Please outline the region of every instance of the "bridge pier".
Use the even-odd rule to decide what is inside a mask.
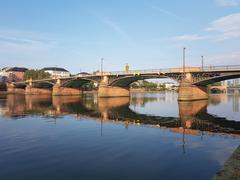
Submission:
[[[181,101],[191,101],[200,100],[204,100],[208,99],[207,87],[202,86],[188,85],[190,86],[180,85],[178,95],[178,100]]]
[[[25,93],[25,89],[21,88],[16,88],[13,83],[7,83],[7,93],[10,94],[24,94]]]
[[[55,84],[53,87],[52,91],[52,95],[55,96],[63,96],[78,95],[82,95],[83,91],[82,93],[82,90],[78,89],[63,87],[59,86],[61,85]]]
[[[208,99],[208,94],[207,87],[205,86],[197,86],[192,84],[193,80],[192,79],[192,75],[189,73],[187,73],[186,76],[186,78],[181,81],[183,82],[180,82],[179,90],[178,95],[178,101],[188,101],[203,100]]]
[[[62,86],[61,81],[60,79],[57,79],[56,85],[55,83],[52,89],[52,95],[55,96],[65,96],[78,95],[82,95],[83,92],[81,91],[83,90],[71,88],[65,87]]]
[[[105,75],[102,79],[98,88],[98,97],[102,98],[115,97],[129,97],[130,95],[130,91],[129,87],[124,88],[122,87],[114,86],[110,86],[109,83],[109,78],[106,76]]]
[[[32,87],[31,85],[27,85],[25,89],[25,94],[28,95],[51,95],[52,93],[51,89],[36,88]]]
[[[113,97],[128,97],[130,96],[130,92],[129,87],[125,88],[120,87],[116,87],[110,86],[100,85],[98,91],[98,97],[102,98]]]

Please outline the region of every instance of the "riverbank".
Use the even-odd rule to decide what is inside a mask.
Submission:
[[[227,179],[235,180],[239,180],[240,178],[240,145],[234,152],[229,159],[225,162],[224,166],[216,175],[213,179],[216,180],[229,180]]]

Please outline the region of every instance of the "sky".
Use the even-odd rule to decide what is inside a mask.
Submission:
[[[63,67],[74,73],[81,71],[90,72],[100,69],[101,58],[104,58],[103,65],[105,71],[109,71],[124,70],[125,63],[129,63],[130,69],[153,69],[177,67],[182,66],[182,55],[183,47],[186,47],[186,66],[201,66],[201,56],[204,56],[204,65],[240,65],[240,0],[203,0],[199,1],[187,0],[170,0],[166,1],[154,0],[62,0],[6,0],[0,0],[0,67],[11,66],[17,66],[38,69],[45,67],[52,66]]]

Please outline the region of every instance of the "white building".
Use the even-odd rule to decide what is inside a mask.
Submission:
[[[174,82],[161,82],[156,84],[158,84],[158,87],[164,86],[167,90],[177,90],[178,86],[178,83]]]
[[[166,89],[171,90],[175,90],[178,85],[177,83],[171,82],[166,82],[165,84],[164,82]]]
[[[50,73],[52,78],[57,78],[70,77],[70,72],[63,68],[53,67],[45,67],[47,68],[43,68],[42,70],[49,73],[49,75]]]

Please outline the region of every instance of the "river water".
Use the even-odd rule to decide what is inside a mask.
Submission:
[[[182,102],[177,102],[177,93],[165,92],[152,94],[132,94],[131,98],[113,98],[99,99],[94,95],[86,95],[82,97],[61,97],[10,95],[0,96],[0,180],[12,180],[73,179],[109,179],[120,180],[127,179],[131,180],[136,179],[211,179],[240,144],[240,97],[232,95],[212,95],[208,101]]]

